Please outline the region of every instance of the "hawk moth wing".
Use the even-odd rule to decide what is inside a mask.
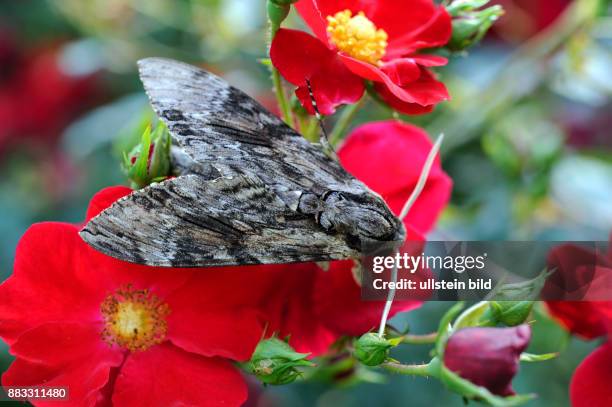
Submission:
[[[352,257],[359,254],[348,247],[339,236],[326,233],[315,227],[312,217],[290,210],[280,198],[257,177],[249,175],[228,176],[207,181],[198,175],[190,174],[150,185],[121,199],[89,222],[86,228],[81,231],[81,235],[88,243],[104,253],[126,261],[156,266],[179,267],[191,267],[195,265],[218,266],[245,264],[287,263],[305,261],[322,261]]]
[[[200,267],[219,265],[318,261],[355,257],[369,247],[375,249],[402,241],[405,233],[402,223],[391,212],[380,197],[348,173],[336,162],[244,93],[204,70],[176,61],[158,58],[139,60],[140,75],[152,105],[159,118],[167,125],[175,144],[173,158],[182,175],[175,179],[152,185],[125,198],[90,221],[81,233],[82,238],[95,248],[111,256],[138,263],[163,266]],[[215,193],[215,189],[233,179],[251,182],[256,178],[258,187],[267,190],[265,194],[241,194],[233,196],[231,205]],[[210,233],[210,219],[231,226],[225,239]],[[248,210],[259,209],[241,229],[236,225],[242,218],[237,208]],[[169,187],[176,193],[159,204],[153,204]],[[231,238],[237,229],[243,231],[243,239]],[[236,194],[241,188],[230,189],[226,193]],[[272,207],[262,204],[274,201]],[[250,202],[242,202],[248,195]]]
[[[233,175],[248,172],[258,175],[264,183],[278,190],[308,191],[322,193],[329,189],[351,192],[364,192],[369,191],[364,185],[346,172],[340,164],[327,157],[320,148],[314,145],[246,94],[213,74],[182,62],[160,58],[147,58],[138,62],[140,77],[155,112],[166,125],[178,146],[197,163],[203,163],[214,167],[223,175]]]

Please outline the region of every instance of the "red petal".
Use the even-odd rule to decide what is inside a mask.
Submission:
[[[314,311],[313,292],[317,276],[324,272],[314,263],[297,264],[285,265],[264,275],[259,275],[258,278],[266,278],[272,283],[265,296],[262,304],[268,326],[266,331],[270,334],[277,332],[279,337],[290,336],[290,344],[299,352],[308,352],[318,355],[324,353],[337,338],[336,334],[332,333],[318,317]]]
[[[322,72],[316,74],[311,80],[311,86],[313,93],[319,112],[324,115],[330,115],[334,113],[337,106],[344,104],[351,104],[357,102],[362,96],[365,89],[362,80],[347,69],[338,58],[334,58],[326,67]],[[308,90],[306,86],[301,86],[296,91],[296,95],[302,104],[310,114],[314,114],[311,98]]]
[[[420,49],[441,47],[446,44],[450,40],[452,33],[452,22],[450,16],[444,7],[439,7],[429,14],[424,9],[429,7],[423,4],[420,15],[411,13],[410,26],[402,26],[402,19],[397,19],[398,25],[390,39],[385,58],[387,60],[410,54]],[[429,3],[429,6],[433,6],[433,2],[429,0],[420,0],[420,3]],[[410,10],[413,11],[413,5],[411,4]]]
[[[2,377],[2,385],[19,387],[30,386],[61,387],[68,387],[68,394],[70,405],[87,406],[94,406],[101,402],[101,389],[108,383],[111,367],[116,365],[122,361],[117,358],[117,354],[106,353],[107,358],[97,354],[90,354],[88,358],[83,359],[78,363],[53,367],[46,365],[29,362],[19,358],[16,359]],[[44,402],[33,402],[34,405],[55,406],[61,407],[67,405],[66,401],[51,402],[47,401]]]
[[[124,186],[117,186],[113,187],[109,187],[105,188],[94,195],[90,202],[87,210],[86,221],[87,222],[91,219],[96,216],[102,211],[110,206],[119,199],[130,194],[133,190]]]
[[[423,54],[417,55],[412,55],[408,58],[411,59],[419,65],[425,67],[433,67],[444,66],[448,64],[448,59],[437,55]]]
[[[113,404],[117,406],[148,407],[179,405],[208,407],[209,406],[240,406],[247,399],[247,387],[240,373],[228,362],[221,359],[204,357],[188,353],[169,344],[155,346],[146,351],[130,354],[118,375],[113,396]]]
[[[300,101],[310,114],[314,114],[309,92],[306,85],[306,79],[310,82],[319,112],[326,115],[334,112],[336,107],[342,104],[354,103],[360,99],[364,91],[364,87],[361,79],[350,72],[339,60],[335,51],[328,50],[320,41],[308,34],[297,30],[280,29],[274,39],[270,53],[273,64],[288,81],[298,86],[296,93]]]
[[[67,224],[55,223],[42,223],[31,226],[26,232],[17,246],[13,275],[0,286],[0,335],[10,344],[14,342],[20,334],[27,330],[46,322],[73,320],[74,321],[93,321],[98,313],[99,305],[90,295],[92,287],[88,268],[82,267],[83,262],[77,248],[84,244],[78,235],[76,227]]]
[[[188,309],[182,308],[168,317],[168,338],[176,345],[184,350],[206,356],[220,356],[239,361],[244,361],[250,358],[263,333],[263,327],[260,321],[262,319],[260,314],[254,310],[214,310]]]
[[[404,86],[419,79],[421,75],[421,70],[417,63],[412,58],[398,58],[384,64],[381,69],[394,83],[400,86]]]
[[[174,344],[187,351],[196,353],[205,356],[220,356],[235,360],[244,361],[249,359],[263,333],[260,313],[252,309],[240,309],[231,306],[212,302],[203,307],[195,307],[187,301],[181,299],[183,293],[179,292],[167,300],[172,312],[168,318],[168,337]],[[216,289],[224,292],[231,290],[231,285],[220,286],[215,284]],[[234,284],[241,284],[237,280]]]
[[[20,336],[18,340],[11,348],[11,352],[16,355],[17,359],[3,378],[4,385],[22,385],[67,386],[69,390],[69,399],[75,405],[93,405],[103,397],[100,391],[107,383],[112,368],[120,366],[124,358],[121,350],[111,348],[101,340],[100,335],[102,329],[99,324],[67,323],[51,323],[33,329]]]
[[[325,17],[321,15],[321,13],[316,3],[312,0],[301,0],[294,4],[298,12],[302,18],[321,42],[323,42],[327,47],[331,48],[328,41],[327,30],[327,22]]]
[[[93,323],[65,322],[59,323],[48,323],[32,329],[23,334],[11,347],[11,352],[18,357],[31,362],[55,366],[65,365],[71,363],[78,363],[95,355],[99,359],[107,362],[112,366],[118,366],[123,358],[121,351],[116,348],[111,348],[101,339],[102,325]],[[52,343],[52,351],[49,350]]]
[[[602,346],[597,349],[583,360],[574,373],[570,386],[570,398],[573,407],[603,407],[612,405],[612,389],[609,384],[612,379],[612,344],[609,343]]]
[[[610,271],[612,267],[609,260],[603,253],[573,244],[562,244],[552,249],[547,256],[547,262],[550,269],[554,269],[558,271],[548,278],[542,292],[544,298],[557,298],[590,299],[600,300],[608,298]],[[553,317],[557,320],[572,333],[587,339],[592,339],[604,335],[610,331],[610,324],[612,320],[612,301],[547,301],[547,305]]]
[[[265,300],[265,296],[276,289],[277,283],[275,270],[282,271],[286,269],[284,265],[252,266],[210,268],[193,274],[192,278],[173,295],[168,296],[166,300],[172,311],[168,318],[169,329],[168,334],[171,341],[178,346],[188,351],[198,353],[205,356],[222,356],[237,360],[249,359],[262,334],[263,328],[261,323],[262,317],[255,309]]]
[[[340,54],[341,57],[346,66],[354,73],[366,79],[384,83],[391,93],[404,102],[413,103],[417,103],[423,106],[435,104],[449,99],[449,95],[444,84],[435,80],[432,74],[425,69],[421,69],[421,75],[415,81],[407,82],[411,78],[405,77],[391,77],[380,68],[344,55]],[[394,80],[398,80],[397,84]]]
[[[337,337],[320,320],[314,312],[312,296],[314,283],[317,275],[324,272],[314,263],[303,263],[299,264],[290,264],[244,267],[234,267],[228,274],[236,275],[232,286],[215,294],[211,292],[207,295],[218,298],[211,301],[226,301],[236,305],[255,306],[261,310],[263,320],[266,326],[266,334],[271,335],[276,332],[280,338],[290,335],[290,344],[300,352],[312,352],[316,354],[323,353]],[[185,288],[181,290],[183,295],[202,298],[202,283],[197,284],[189,284],[189,289]],[[203,302],[195,302],[195,309],[201,309],[206,307]]]
[[[347,170],[383,197],[393,211],[398,214],[415,186],[432,144],[426,132],[418,127],[396,121],[385,121],[366,124],[355,129],[348,137],[339,151],[340,160]],[[452,182],[442,169],[439,160],[436,160],[430,172],[429,178],[420,196],[406,218],[406,223],[413,226],[422,233],[429,231],[434,224],[440,212],[446,205],[450,197]]]
[[[271,44],[270,55],[273,64],[285,79],[293,84],[298,86],[305,85],[306,79],[310,79],[316,74],[320,72],[331,60],[336,58],[336,52],[329,49],[320,41],[316,38],[304,32],[295,30],[285,29],[280,29],[275,36]]]
[[[88,277],[97,287],[92,295],[98,305],[111,293],[123,286],[131,285],[136,289],[147,289],[153,294],[162,299],[184,285],[198,269],[190,269],[155,267],[134,264],[118,260],[102,254],[90,247],[82,240],[81,245],[77,250],[86,261],[85,266],[88,272]]]
[[[547,262],[550,269],[557,269],[556,273],[549,277],[543,290],[543,297],[560,299],[567,298],[567,294],[571,293],[584,294],[586,290],[593,288],[596,266],[608,268],[612,268],[612,264],[604,254],[575,244],[563,244],[555,247],[550,251],[547,257]]]
[[[604,335],[609,332],[608,321],[612,321],[612,319],[605,318],[607,308],[608,314],[612,314],[612,302],[608,301],[604,302],[600,302],[574,301],[570,302],[558,301],[547,301],[546,305],[553,317],[570,332],[586,339],[593,339]]]
[[[398,112],[409,115],[419,115],[431,113],[434,109],[436,105],[422,106],[416,103],[411,103],[405,102],[396,97],[385,85],[378,83],[374,85],[379,97],[390,107]]]
[[[361,299],[361,288],[354,279],[352,269],[355,263],[351,260],[332,262],[328,271],[321,274],[317,280],[313,291],[315,308],[318,318],[336,334],[341,335],[359,336],[377,327],[379,323],[385,303],[380,301],[367,301]],[[391,317],[397,313],[416,309],[423,303],[419,301],[395,301],[390,313]]]

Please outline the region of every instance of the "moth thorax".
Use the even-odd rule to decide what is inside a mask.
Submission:
[[[170,311],[169,306],[148,290],[141,290],[135,289],[130,285],[118,288],[114,293],[107,296],[101,304],[101,313],[104,320],[104,328],[102,334],[104,341],[111,345],[117,345],[133,352],[142,351],[165,340],[167,331],[167,323],[166,318]]]
[[[386,50],[388,35],[384,30],[378,29],[374,23],[366,17],[364,13],[360,12],[353,16],[351,10],[344,10],[327,17],[328,24],[327,29],[328,36],[331,42],[341,51],[356,59],[375,65],[380,65],[380,61],[384,55]]]

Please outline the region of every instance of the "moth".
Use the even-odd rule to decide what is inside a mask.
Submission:
[[[382,198],[344,170],[338,162],[328,157],[318,145],[312,144],[246,94],[205,70],[173,60],[148,57],[138,62],[140,77],[155,113],[167,125],[173,141],[172,160],[178,176],[136,191],[121,199],[89,221],[79,234],[87,243],[100,252],[125,261],[153,266],[176,267],[196,267],[324,261],[359,257],[367,252],[395,249],[403,240],[406,233],[402,223],[389,209]]]

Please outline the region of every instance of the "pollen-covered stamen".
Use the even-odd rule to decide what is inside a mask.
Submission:
[[[113,293],[107,296],[100,306],[105,325],[102,334],[103,339],[110,345],[116,344],[133,352],[145,350],[154,345],[161,343],[165,339],[167,331],[167,323],[166,318],[170,311],[168,305],[146,289],[142,290],[135,289],[131,284],[118,289]]]
[[[341,51],[356,59],[376,65],[379,65],[381,59],[384,55],[386,50],[388,37],[386,31],[379,29],[361,12],[353,16],[351,10],[344,10],[327,17],[328,24],[327,28],[327,32],[331,42]]]

